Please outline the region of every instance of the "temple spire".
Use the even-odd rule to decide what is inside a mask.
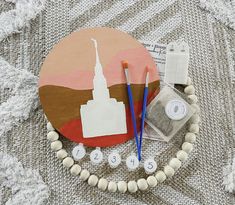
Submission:
[[[91,40],[94,42],[95,49],[96,55],[96,60],[95,71],[95,75],[103,75],[102,68],[102,64],[101,66],[98,50],[97,41],[96,40],[92,38]]]
[[[98,100],[111,98],[110,97],[109,91],[107,87],[107,83],[105,78],[103,74],[103,70],[102,65],[101,65],[99,56],[97,43],[96,39],[92,39],[94,38],[90,39],[94,42],[94,44],[96,55],[96,62],[94,70],[95,71],[95,75],[93,81],[94,88],[92,94],[93,92],[93,96],[94,100]]]

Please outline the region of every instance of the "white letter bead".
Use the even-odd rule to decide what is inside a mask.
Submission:
[[[149,176],[147,179],[147,184],[148,182],[149,187],[155,187],[157,184],[157,179],[153,176]]]
[[[188,156],[188,155],[185,151],[181,150],[179,150],[176,155],[179,160],[183,162],[187,160]]]
[[[200,116],[198,114],[194,114],[190,119],[190,122],[194,124],[198,124],[200,121]]]
[[[186,152],[186,153],[190,153],[192,151],[193,147],[194,146],[190,143],[186,142],[184,142],[182,146],[182,150]]]
[[[142,191],[143,191],[147,190],[148,186],[148,185],[147,181],[143,178],[139,179],[137,182],[138,188]]]
[[[84,169],[85,170],[82,170],[79,178],[83,181],[85,181],[89,178],[90,174],[88,170]]]
[[[171,166],[167,165],[164,167],[164,172],[167,177],[172,177],[173,176],[175,172],[173,168]]]
[[[120,181],[117,183],[118,191],[121,193],[125,193],[127,190],[127,183],[124,181]]]
[[[69,168],[74,164],[74,160],[70,157],[66,157],[63,161],[62,163],[64,167]]]
[[[166,176],[164,172],[162,171],[157,171],[157,172],[155,176],[158,182],[161,183],[166,179]]]
[[[127,187],[128,185],[128,190],[130,193],[134,193],[138,190],[137,183],[134,181],[129,181]]]
[[[197,103],[198,99],[196,95],[188,95],[188,99],[191,105],[193,102],[194,104]]]
[[[98,183],[98,177],[95,175],[91,175],[88,180],[88,184],[93,187],[97,185],[96,184]]]
[[[108,183],[107,179],[101,178],[100,180],[99,178],[98,187],[98,188],[102,190],[103,191],[105,191],[108,185]]]
[[[117,190],[117,184],[115,182],[111,181],[110,181],[108,185],[108,191],[112,192],[116,192]]]
[[[184,91],[187,95],[191,95],[195,93],[195,89],[193,85],[188,85],[190,86],[185,87]]]
[[[71,167],[70,172],[71,174],[75,176],[79,174],[81,171],[81,167],[77,164],[75,164]]]
[[[127,157],[126,162],[126,166],[127,166],[129,171],[133,171],[138,168],[139,164],[139,162],[138,158],[134,155],[129,155],[131,156]]]
[[[96,165],[102,162],[103,158],[103,153],[99,150],[101,149],[97,149],[93,150],[90,154],[90,159],[93,164]]]
[[[173,168],[174,170],[178,170],[180,168],[181,164],[182,164],[180,160],[176,158],[172,158],[169,163],[169,166]]]
[[[144,163],[144,167],[146,174],[150,174],[156,171],[157,167],[157,162],[156,164],[155,160],[150,158],[151,159],[147,159]]]
[[[82,144],[78,144],[80,145],[75,146],[72,151],[73,158],[77,161],[78,161],[83,158],[84,158],[84,157],[86,153],[86,151],[83,145]]]
[[[48,140],[53,142],[54,141],[55,141],[59,139],[59,134],[55,131],[51,131],[47,134],[47,138]]]
[[[51,148],[53,151],[57,151],[61,149],[62,149],[62,142],[58,140],[55,141],[51,143]]]
[[[121,159],[120,155],[116,152],[111,152],[113,153],[109,154],[108,158],[108,162],[111,168],[115,168],[121,163]]]
[[[47,125],[47,130],[50,131],[54,131],[55,130],[50,122],[48,122]]]
[[[190,143],[194,143],[196,140],[196,135],[193,133],[188,132],[185,137],[185,141]]]
[[[189,128],[189,131],[193,133],[197,133],[195,134],[199,133],[199,125],[197,124],[191,124]]]
[[[67,154],[66,150],[62,149],[58,151],[57,150],[56,155],[58,159],[63,159],[68,156],[68,152]]]

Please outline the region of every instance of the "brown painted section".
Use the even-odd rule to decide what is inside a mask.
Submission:
[[[40,100],[47,117],[51,122],[56,129],[60,129],[64,124],[74,119],[80,119],[80,105],[88,103],[86,102],[92,99],[92,90],[76,90],[64,87],[49,85],[47,85],[39,88],[39,92]],[[112,98],[116,98],[118,101],[122,101],[128,107],[128,98],[127,93],[126,84],[120,84],[109,87],[110,94]],[[133,84],[132,87],[133,98],[134,102],[142,101],[143,96],[144,84]],[[159,91],[159,81],[156,81],[149,84],[149,98],[151,98],[156,91]]]

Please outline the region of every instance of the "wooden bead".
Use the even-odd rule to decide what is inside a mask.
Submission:
[[[195,93],[195,89],[193,85],[190,85],[186,87],[185,88],[184,90],[185,94],[190,95],[194,94]]]
[[[99,178],[98,187],[98,188],[102,190],[103,191],[105,191],[108,185],[108,183],[107,179],[101,178],[100,180]]]
[[[85,181],[89,178],[90,174],[91,173],[87,170],[85,169],[83,170],[82,170],[79,178],[83,181]]]
[[[58,140],[59,138],[59,134],[55,131],[50,131],[47,135],[47,139],[52,142]]]
[[[127,183],[124,181],[120,181],[117,183],[118,191],[121,193],[125,193],[127,190]]]
[[[169,166],[173,168],[175,171],[179,169],[181,165],[182,164],[180,160],[176,158],[172,158],[169,163]]]
[[[188,156],[188,155],[185,151],[181,150],[179,150],[176,155],[179,160],[183,162],[187,160]]]
[[[66,150],[62,149],[56,152],[56,157],[59,159],[63,159],[68,156],[68,152],[67,154]]]
[[[116,182],[110,181],[108,185],[108,191],[111,192],[116,192],[117,190],[117,186]]]
[[[191,105],[196,112],[196,113],[200,113],[200,109],[199,105],[195,104],[191,104]]]
[[[74,160],[70,157],[66,157],[63,161],[62,163],[64,167],[69,168],[74,164]]]
[[[190,77],[187,78],[187,83],[185,84],[190,85],[192,84],[192,81]]]
[[[88,180],[88,184],[93,187],[97,185],[96,184],[98,183],[98,177],[95,175],[91,175]]]
[[[157,172],[155,176],[158,182],[161,183],[164,181],[165,181],[166,177],[165,173],[162,171],[157,171]]]
[[[167,165],[164,167],[164,172],[167,177],[172,177],[173,176],[175,172],[173,168],[171,166]]]
[[[134,193],[138,190],[137,183],[134,181],[129,181],[127,185],[128,186],[128,190],[130,193]]]
[[[190,104],[194,104],[197,103],[198,99],[196,95],[188,95],[188,99]]]
[[[61,149],[62,149],[62,142],[58,140],[55,141],[51,143],[51,148],[53,151],[57,151]]]
[[[77,164],[75,164],[71,167],[70,172],[71,174],[75,176],[77,176],[81,171],[81,167]]]
[[[47,116],[44,114],[43,113],[45,120],[47,120],[48,122]]]
[[[148,186],[148,185],[147,181],[143,178],[142,178],[138,180],[137,183],[138,188],[142,191],[143,191],[147,190]]]
[[[196,112],[190,119],[190,123],[197,124],[200,122],[200,117]]]
[[[156,186],[157,184],[157,180],[154,176],[150,176],[147,178],[147,182],[150,188],[151,186],[152,188]]]
[[[47,125],[47,130],[50,131],[54,131],[55,130],[50,122],[48,122]]]
[[[197,124],[191,124],[189,128],[189,131],[193,133],[197,133],[195,134],[199,133],[199,125]]]
[[[182,150],[189,154],[192,150],[193,149],[193,145],[192,144],[188,142],[184,142],[182,146]]]
[[[188,132],[185,137],[185,141],[190,143],[194,143],[196,140],[196,135],[194,133]]]

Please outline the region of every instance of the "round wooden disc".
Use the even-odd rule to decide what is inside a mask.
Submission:
[[[125,75],[121,63],[122,60],[127,60],[129,64],[129,72],[132,85],[132,89],[134,104],[137,120],[137,126],[139,130],[140,124],[139,114],[141,114],[146,72],[145,66],[150,66],[149,92],[148,99],[153,98],[159,90],[159,77],[155,63],[147,50],[143,46],[143,45],[129,35],[116,29],[108,28],[93,28],[91,29],[84,29],[73,33],[63,39],[54,47],[46,58],[41,69],[39,83],[39,94],[41,103],[44,111],[48,119],[59,133],[72,141],[93,147],[105,147],[123,143],[133,137],[133,129],[132,125],[127,92]],[[127,134],[122,134],[96,137],[92,138],[83,138],[82,125],[80,115],[80,107],[93,99],[92,95],[94,72],[96,61],[96,55],[92,38],[97,40],[100,61],[102,65],[103,71],[110,93],[110,97],[115,98],[119,102],[125,103],[126,112]]]

